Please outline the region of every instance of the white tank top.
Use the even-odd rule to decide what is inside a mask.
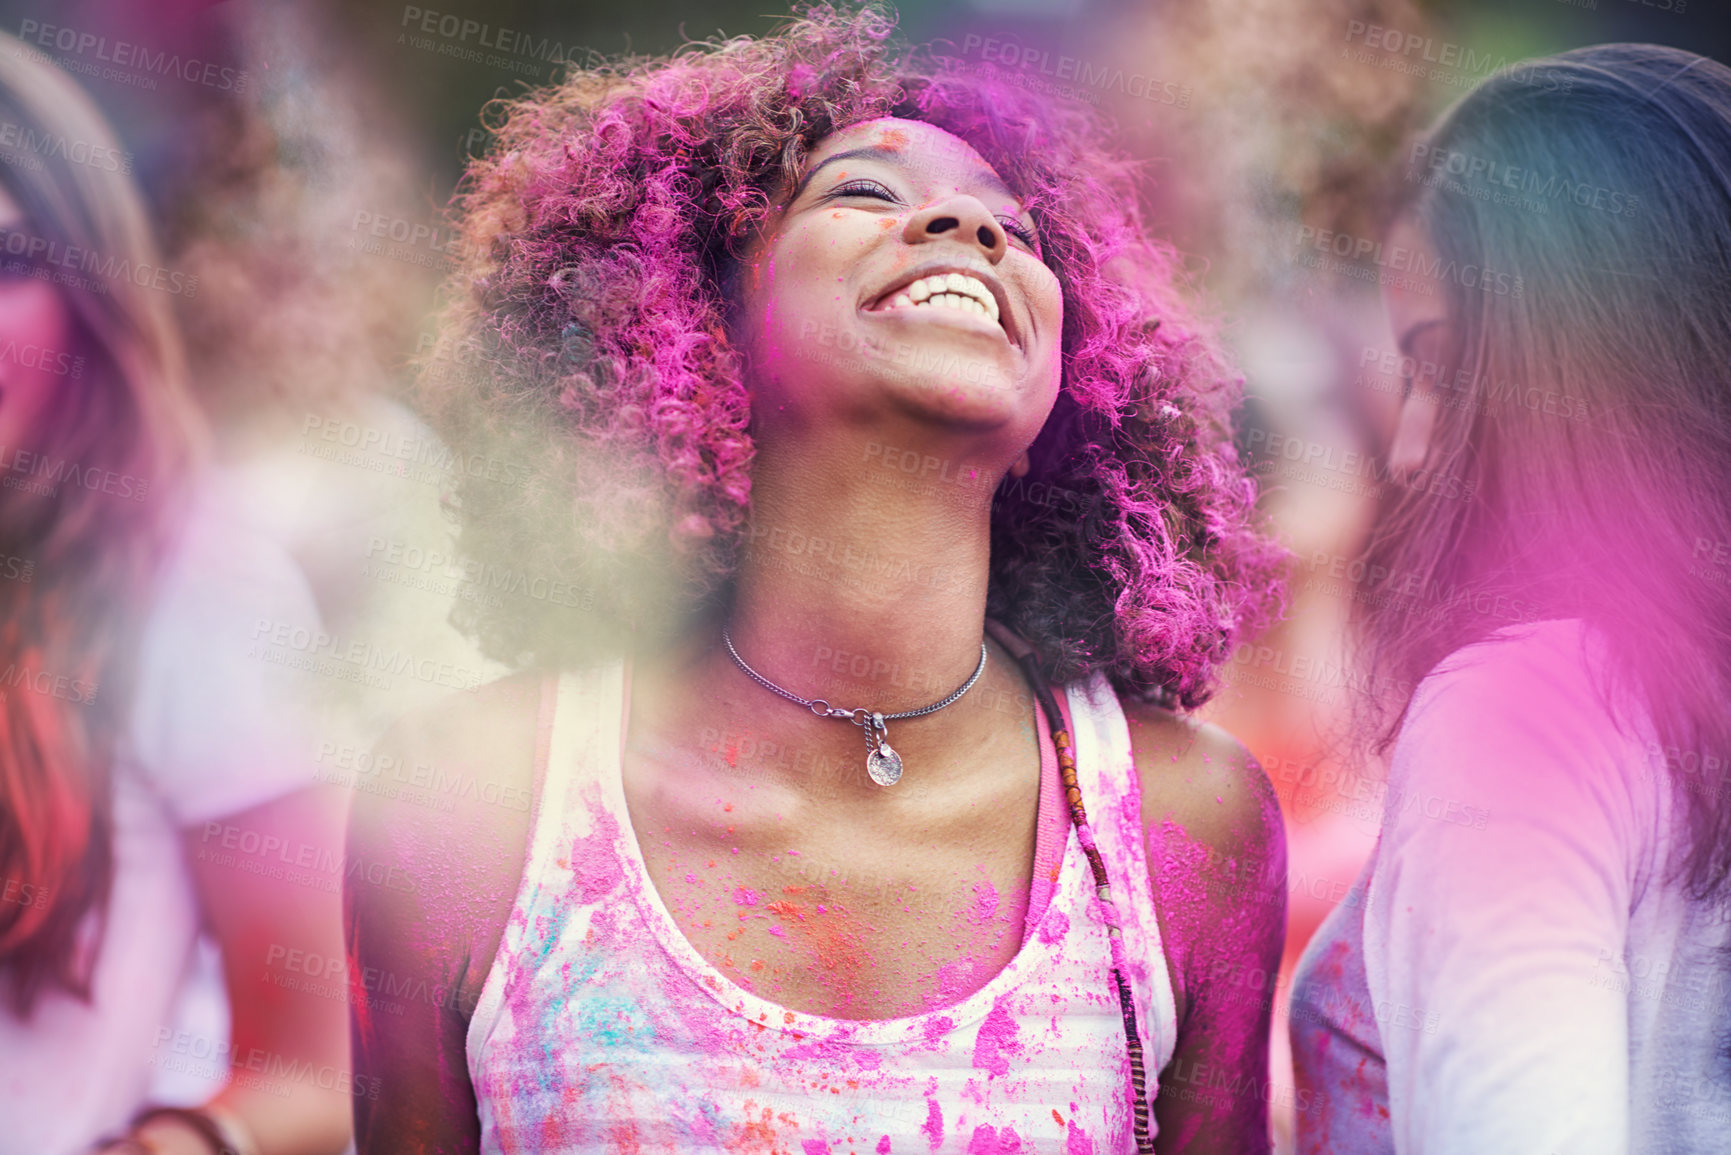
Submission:
[[[983,987],[954,1005],[900,1019],[855,1021],[792,1012],[742,988],[706,961],[679,930],[650,879],[626,807],[620,778],[627,705],[625,666],[617,662],[561,676],[525,870],[511,914],[469,1027],[465,1053],[478,1104],[483,1152],[867,1152],[1106,1152],[1134,1150],[1124,1027],[1090,872],[1073,828],[1067,831],[1052,897],[1013,959]],[[1067,689],[1079,783],[1119,910],[1152,1098],[1176,1043],[1175,1009],[1144,858],[1139,795],[1126,721],[1108,682],[1100,677]]]

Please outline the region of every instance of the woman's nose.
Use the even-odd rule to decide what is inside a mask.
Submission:
[[[926,206],[910,215],[904,229],[904,240],[913,245],[940,239],[953,240],[976,249],[994,264],[1001,260],[1007,251],[1007,236],[1003,227],[993,216],[983,203],[973,196],[957,194]]]

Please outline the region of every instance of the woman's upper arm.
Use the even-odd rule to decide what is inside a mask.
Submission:
[[[373,761],[373,783],[359,787],[349,828],[345,920],[349,959],[351,1037],[356,1074],[366,1080],[369,1093],[354,1100],[358,1151],[478,1151],[479,1125],[466,1057],[467,1027],[513,905],[529,836],[529,814],[523,807],[533,788],[538,679],[515,676],[400,722],[379,746]]]
[[[1178,1038],[1172,1061],[1163,1073],[1155,1108],[1160,1152],[1202,1155],[1269,1151],[1267,1084],[1274,978],[1279,968],[1285,932],[1286,859],[1283,825],[1272,785],[1242,745],[1221,730],[1156,710],[1133,708],[1127,711],[1143,787],[1143,817],[1156,904],[1178,1008]]]
[[[1401,1152],[1568,1152],[1575,1155],[1626,1152],[1628,1139],[1628,1028],[1625,996],[1610,979],[1624,951],[1641,820],[1619,754],[1622,743],[1581,670],[1557,667],[1552,655],[1528,647],[1484,651],[1481,660],[1433,679],[1398,740],[1366,909],[1365,970],[1387,1062],[1392,1131]]]

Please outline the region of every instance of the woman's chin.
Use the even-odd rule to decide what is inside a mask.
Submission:
[[[1036,430],[1044,420],[1045,413],[1033,414],[1028,411],[1036,402],[1024,383],[1012,381],[1006,376],[983,380],[964,371],[952,372],[892,367],[885,368],[878,380],[888,402],[904,415],[959,428],[996,429],[1018,422],[1027,422]]]

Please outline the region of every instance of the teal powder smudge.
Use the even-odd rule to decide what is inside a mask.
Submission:
[[[602,997],[575,1000],[579,1029],[597,1043],[610,1047],[625,1046],[643,1047],[653,1044],[656,1034],[652,1024],[638,1014],[638,1007],[634,1001]]]

